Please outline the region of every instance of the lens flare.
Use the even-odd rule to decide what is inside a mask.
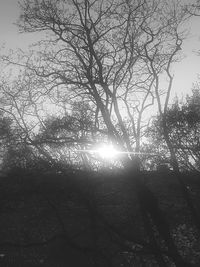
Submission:
[[[153,153],[144,152],[124,151],[116,149],[114,145],[113,147],[113,144],[107,144],[103,143],[105,144],[100,144],[89,149],[82,149],[77,150],[78,152],[94,154],[98,157],[105,160],[116,160],[118,157],[118,159],[125,154],[129,156],[132,155],[136,155],[140,156],[145,155],[153,156],[157,156],[157,154]]]
[[[99,156],[105,159],[110,159],[115,158],[118,153],[118,151],[111,145],[104,145],[100,146],[97,150],[97,154],[98,152]]]

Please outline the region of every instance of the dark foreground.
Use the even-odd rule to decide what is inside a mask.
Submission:
[[[146,224],[144,215],[141,211],[131,180],[126,178],[124,174],[111,174],[106,173],[96,174],[82,172],[74,173],[70,172],[63,175],[51,172],[43,174],[30,173],[14,173],[0,178],[0,266],[6,266],[21,267],[25,266],[72,267],[90,266],[101,267],[111,266],[116,267],[137,267],[175,266],[167,250],[166,242],[155,225],[150,215],[147,214],[148,225]],[[158,198],[159,207],[170,229],[170,235],[182,258],[193,266],[200,266],[200,242],[199,233],[193,222],[190,211],[185,201],[175,176],[171,173],[163,173],[154,172],[139,174],[143,182],[154,194]],[[200,176],[193,174],[185,174],[182,176],[196,209],[200,211]]]

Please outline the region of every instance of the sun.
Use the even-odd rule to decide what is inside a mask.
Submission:
[[[101,158],[106,159],[114,159],[117,155],[119,152],[115,149],[113,145],[109,144],[105,145],[106,144],[99,146],[96,151]]]
[[[119,154],[123,153],[123,152],[117,149],[113,144],[107,143],[100,143],[96,145],[95,146],[88,149],[82,149],[76,150],[82,153],[87,153],[91,154],[96,157],[99,158],[103,159],[105,161],[107,160],[109,162],[113,160],[116,160],[119,156]]]
[[[76,151],[83,153],[89,153],[104,160],[110,161],[119,159],[122,156],[126,154],[129,158],[131,154],[132,155],[136,156],[137,155],[139,156],[144,155],[148,155],[157,156],[157,154],[153,153],[146,153],[131,151],[118,150],[113,144],[109,144],[103,143],[105,144],[100,144],[95,146],[95,147],[88,149],[79,149]]]

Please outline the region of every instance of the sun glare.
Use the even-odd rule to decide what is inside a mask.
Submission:
[[[111,159],[115,158],[118,153],[118,151],[111,145],[104,145],[100,146],[97,150],[97,154],[98,152],[99,156],[105,159]]]

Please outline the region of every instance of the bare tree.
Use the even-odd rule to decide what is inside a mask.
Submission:
[[[186,7],[186,9],[187,13],[191,16],[200,16],[200,1],[198,0],[197,0],[193,2],[188,4]]]
[[[184,19],[184,14],[181,8],[176,6],[174,1],[147,1],[140,0],[131,2],[123,0],[103,1],[21,1],[21,14],[19,24],[21,31],[30,32],[47,32],[45,40],[40,42],[37,50],[28,56],[22,54],[20,59],[14,63],[25,67],[29,85],[24,86],[26,96],[32,104],[32,110],[43,123],[36,106],[37,100],[46,98],[55,100],[56,105],[61,104],[67,108],[72,99],[79,100],[83,97],[93,104],[95,114],[95,124],[100,131],[106,127],[108,139],[120,146],[122,150],[130,152],[139,152],[142,133],[147,124],[144,115],[150,106],[154,104],[155,97],[159,97],[164,91],[160,92],[160,87],[157,79],[163,79],[163,72],[167,72],[180,49],[182,37],[179,31],[179,26]],[[28,90],[31,81],[32,86]],[[13,61],[10,58],[6,60]],[[171,80],[168,85],[171,86]]]
[[[20,60],[13,63],[26,68],[25,79],[31,87],[25,86],[26,90],[21,95],[27,96],[41,125],[45,126],[38,111],[38,106],[34,106],[35,99],[48,97],[68,106],[73,99],[79,100],[83,97],[93,104],[95,115],[95,124],[99,132],[105,127],[108,140],[118,144],[121,149],[130,152],[140,149],[140,142],[143,126],[143,113],[154,103],[154,99],[157,99],[159,110],[164,120],[172,86],[173,77],[170,71],[172,63],[176,60],[181,47],[183,37],[179,27],[185,18],[185,14],[177,1],[139,0],[135,1],[115,0],[102,1],[76,0],[63,1],[53,0],[26,0],[21,3],[21,13],[19,24],[21,31],[30,32],[47,32],[45,40],[40,42],[38,48],[29,56],[22,54]],[[159,264],[165,263],[163,255],[159,250],[158,244],[155,235],[155,227],[168,248],[169,256],[177,266],[191,266],[182,259],[177,249],[170,234],[170,229],[159,208],[158,201],[149,189],[142,182],[138,174],[133,178],[133,163],[125,159],[122,163],[131,166],[126,175],[133,180],[133,188],[136,192],[144,219],[144,226],[148,232],[151,243],[157,252],[156,259]],[[41,151],[41,147],[34,142],[23,116],[19,118],[25,131],[29,134],[27,139]],[[14,101],[18,114],[25,114],[19,109],[16,101]],[[17,95],[12,93],[11,97],[17,100]],[[163,94],[166,96],[163,107]],[[6,61],[13,62],[8,57]],[[166,131],[166,142],[168,136]]]
[[[148,45],[154,42],[154,34],[150,31],[147,32],[150,37],[149,42],[146,44],[144,49],[147,60],[148,60],[151,71],[154,77],[154,83],[156,99],[158,106],[158,110],[161,118],[162,124],[163,136],[170,153],[171,164],[179,182],[185,199],[189,207],[195,223],[198,229],[200,229],[200,217],[194,205],[186,186],[183,181],[180,172],[178,161],[176,155],[175,150],[170,139],[169,130],[167,126],[167,113],[170,95],[173,86],[173,82],[174,76],[171,70],[171,65],[174,60],[176,56],[178,51],[181,50],[181,46],[184,38],[181,38],[177,27],[173,27],[175,47],[174,45],[165,62],[165,66],[162,70],[162,75],[160,75],[160,66],[156,65],[154,59],[157,53],[157,49],[151,56],[148,49]],[[166,93],[164,98],[161,98],[160,89],[161,86],[165,86],[165,91]],[[163,74],[167,80],[167,84],[163,84],[161,78]],[[181,18],[185,15],[185,13],[181,14]],[[159,70],[158,72],[157,67]],[[178,22],[178,17],[177,20]]]

